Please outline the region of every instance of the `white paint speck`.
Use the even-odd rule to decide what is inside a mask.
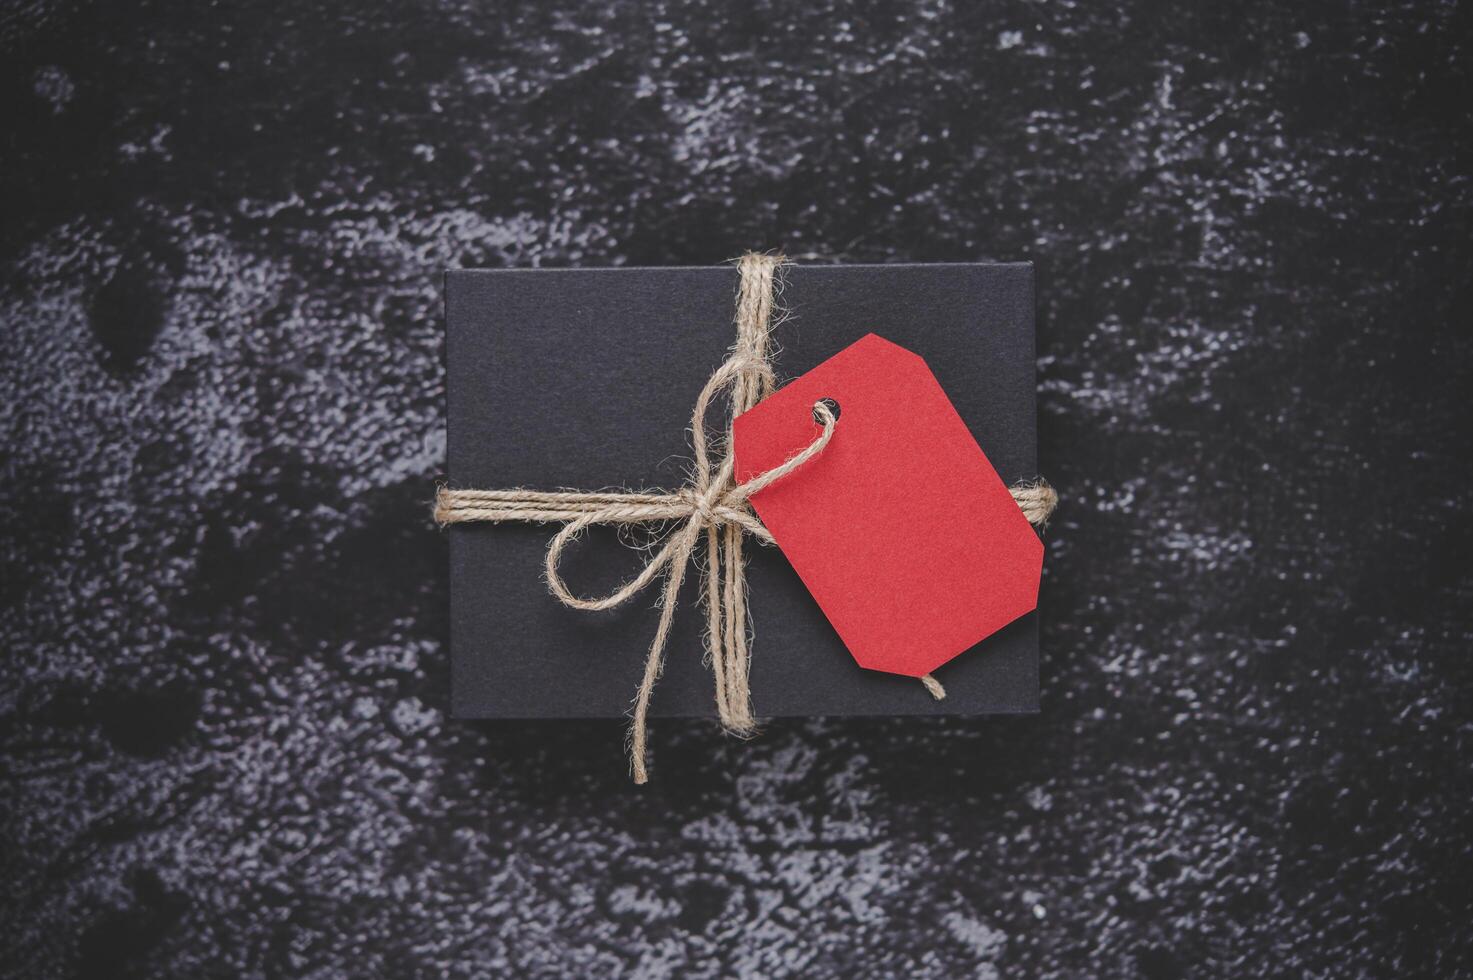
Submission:
[[[33,82],[33,89],[36,95],[51,106],[53,114],[60,114],[75,95],[75,86],[65,71],[56,65],[41,67],[35,74]]]
[[[949,932],[979,960],[983,961],[983,966],[989,965],[986,961],[993,961],[1001,954],[1008,938],[1005,933],[982,920],[972,918],[959,912],[950,912],[942,920]],[[985,972],[978,972],[979,976],[996,975]]]
[[[398,702],[391,711],[391,721],[404,735],[415,735],[432,728],[439,722],[439,712],[426,706],[417,698],[408,698]]]

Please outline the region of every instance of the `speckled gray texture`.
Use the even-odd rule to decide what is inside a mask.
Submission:
[[[0,11],[0,301],[1,492],[0,970],[13,975],[1058,976],[1454,976],[1473,972],[1470,739],[1473,384],[1473,64],[1468,4],[875,3],[829,9],[790,4],[119,3],[29,0]],[[426,511],[443,459],[442,267],[713,263],[754,244],[818,260],[1034,259],[1040,272],[1041,461],[1067,501],[1048,535],[1041,716],[1017,720],[776,724],[747,745],[698,724],[658,724],[654,785],[628,786],[615,725],[479,726],[447,722],[446,545]]]

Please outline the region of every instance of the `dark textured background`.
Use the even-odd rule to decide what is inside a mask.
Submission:
[[[0,750],[0,971],[18,975],[663,975],[1448,976],[1472,972],[1470,798],[1473,309],[1473,76],[1468,5],[1080,3],[646,4],[130,3],[30,0],[0,12],[0,290],[3,487],[0,491]],[[447,723],[446,543],[426,514],[445,446],[439,270],[469,266],[712,263],[757,244],[817,260],[1034,259],[1040,272],[1041,461],[1067,500],[1052,528],[1044,601],[1043,714],[1018,720],[777,724],[745,746],[702,724],[660,723],[655,785],[629,787],[614,725],[481,726]]]

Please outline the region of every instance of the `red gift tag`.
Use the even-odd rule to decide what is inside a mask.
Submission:
[[[838,406],[835,433],[825,450],[798,470],[752,496],[753,507],[861,667],[910,676],[923,676],[1036,607],[1044,546],[921,357],[871,333],[737,417],[733,432],[737,479],[743,482],[785,462],[822,432],[811,411],[815,401],[829,399]]]

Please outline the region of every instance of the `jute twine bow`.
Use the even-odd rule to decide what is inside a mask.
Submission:
[[[728,357],[707,381],[695,404],[690,428],[695,467],[689,485],[672,493],[438,489],[434,518],[441,524],[514,521],[564,524],[546,550],[545,573],[550,590],[564,604],[575,609],[598,610],[620,606],[664,573],[659,620],[635,699],[628,746],[635,783],[647,783],[647,719],[651,695],[664,667],[664,652],[687,565],[704,536],[707,560],[704,565],[707,651],[715,682],[715,701],[722,726],[736,735],[747,736],[755,730],[749,687],[750,659],[743,549],[743,531],[770,545],[774,540],[750,508],[749,497],[794,472],[823,452],[836,432],[837,419],[826,404],[817,401],[812,410],[823,429],[812,442],[781,465],[737,485],[729,421],[716,465],[708,448],[705,419],[714,396],[730,386],[731,420],[756,404],[774,389],[770,336],[775,292],[782,257],[749,253],[738,261],[740,281],[735,319],[737,339]],[[598,524],[635,525],[681,521],[637,575],[606,597],[586,598],[572,594],[558,570],[564,549],[587,527]],[[1044,524],[1057,502],[1055,490],[1041,482],[1012,487],[1012,494],[1031,523]],[[932,695],[942,699],[946,692],[932,676],[920,678]]]

